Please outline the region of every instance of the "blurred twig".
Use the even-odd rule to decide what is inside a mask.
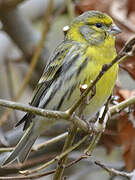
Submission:
[[[15,98],[14,97],[14,101],[17,101],[20,97],[24,91],[29,82],[33,72],[39,59],[39,57],[43,48],[45,40],[46,40],[47,33],[49,29],[50,25],[50,17],[52,12],[53,6],[53,0],[50,0],[48,7],[45,14],[44,25],[44,30],[42,34],[42,37],[33,56],[30,66],[28,73],[27,73],[25,78]],[[4,113],[0,120],[0,126],[5,122],[12,111],[10,110],[8,110],[8,111]]]
[[[74,8],[72,0],[66,0],[66,3],[69,16],[70,22],[75,16]]]
[[[14,95],[14,89],[13,85],[12,74],[10,64],[10,62],[7,58],[5,61],[5,66],[7,77],[7,82],[10,96],[10,99],[13,99]]]
[[[115,1],[113,1],[112,6],[111,4],[110,11],[111,15],[115,20],[116,21],[120,23],[122,25],[127,29],[132,32],[135,32],[135,27],[134,23],[129,20],[129,18],[127,18],[127,14],[125,12],[125,14],[121,12],[122,10],[120,12],[120,3]]]
[[[13,99],[14,95],[14,88],[13,84],[12,73],[11,69],[10,62],[7,58],[5,61],[6,72],[7,76],[7,83],[9,91],[10,97],[10,99]],[[15,110],[13,116],[14,114],[14,121],[12,122],[16,123],[17,121],[16,111]]]
[[[15,100],[18,100],[24,91],[24,90],[29,82],[29,81],[34,70],[38,61],[40,55],[44,45],[44,43],[46,39],[48,30],[49,30],[50,24],[50,17],[52,12],[53,6],[53,0],[50,0],[47,10],[45,13],[44,26],[44,31],[43,31],[41,39],[33,56],[31,62],[30,67],[28,73],[27,73],[25,78],[19,91],[15,98]]]
[[[24,180],[29,179],[33,179],[45,176],[49,175],[55,172],[55,170],[51,170],[51,171],[40,173],[30,175],[24,176],[20,175],[22,176],[18,176],[6,177],[0,177],[1,180],[15,180],[26,179]]]

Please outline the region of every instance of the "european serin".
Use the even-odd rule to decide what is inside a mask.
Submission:
[[[64,40],[55,50],[50,58],[49,62],[46,66],[43,74],[38,84],[33,98],[30,105],[42,108],[53,110],[59,110],[64,111],[71,107],[80,97],[80,85],[84,84],[89,85],[96,77],[99,73],[103,65],[110,63],[114,59],[116,55],[115,46],[115,35],[121,31],[114,23],[112,19],[107,15],[103,13],[96,11],[88,11],[73,20],[71,24]],[[20,141],[17,145],[15,149],[4,163],[4,165],[9,163],[17,158],[20,163],[23,163],[27,157],[33,144],[37,138],[45,129],[49,124],[54,123],[54,120],[48,119],[36,120],[35,115],[27,113],[18,124],[25,122],[24,129],[27,129]],[[118,64],[115,64],[100,80],[96,85],[96,93],[84,110],[83,114],[89,118],[90,120],[105,102],[112,92],[115,82],[118,70]]]

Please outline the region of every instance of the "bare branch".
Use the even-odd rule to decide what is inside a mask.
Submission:
[[[68,153],[67,155],[63,157],[63,158],[59,160],[57,166],[55,174],[53,178],[53,180],[60,180],[63,174],[66,164],[68,156]],[[77,132],[77,127],[74,125],[73,124],[69,131],[69,133],[64,145],[62,152],[66,151],[66,149],[71,147],[74,140],[75,136]]]
[[[6,107],[31,113],[44,117],[51,118],[55,118],[57,120],[63,119],[65,120],[72,121],[77,126],[83,130],[88,133],[89,132],[87,124],[78,117],[76,116],[71,117],[68,113],[68,112],[55,111],[47,110],[42,109],[38,108],[28,105],[24,105],[20,103],[12,102],[14,101],[9,101],[1,99],[0,100],[0,106]],[[109,108],[110,114],[111,115],[115,114],[127,107],[135,103],[135,96],[132,97],[122,102],[117,105],[113,106]],[[91,132],[91,129],[90,130]]]
[[[134,96],[130,97],[130,98],[125,100],[120,103],[109,108],[109,113],[110,111],[111,116],[117,113],[118,113],[127,107],[128,107],[133,104],[135,104],[135,96]]]
[[[73,116],[73,117],[68,114],[67,112],[57,111],[46,110],[42,109],[27,105],[23,105],[20,103],[18,103],[11,101],[4,100],[0,99],[0,106],[6,107],[14,109],[18,110],[16,109],[26,112],[33,113],[40,116],[50,118],[55,118],[57,120],[63,119],[66,120],[73,122],[77,127],[79,127],[86,132],[89,132],[87,125],[87,124],[78,117],[77,116]],[[1,123],[0,121],[0,125],[1,127]]]
[[[0,177],[1,180],[7,180],[16,179],[14,180],[18,179],[16,180],[23,179],[33,179],[45,176],[47,176],[56,172],[56,169],[46,172],[35,174],[24,176],[20,175],[22,176],[16,176],[12,177],[14,176],[10,177]],[[75,160],[70,162],[71,163],[67,164],[65,168],[68,168],[79,162],[83,159],[87,158],[87,156],[83,155],[82,156]]]
[[[71,152],[78,147],[84,142],[86,141],[86,139],[90,136],[88,135],[85,136],[79,141],[77,143],[70,147],[65,151],[58,156],[56,156],[56,157],[45,164],[35,169],[31,170],[20,171],[20,173],[25,174],[27,174],[36,173],[45,168],[49,166],[57,161],[58,161]]]
[[[129,173],[123,171],[119,171],[112,168],[109,168],[105,165],[97,161],[95,161],[95,164],[99,166],[108,172],[110,172],[108,173],[112,176],[113,175],[119,176],[126,177],[131,180],[133,180],[134,177],[135,179],[135,169],[133,172]]]
[[[84,152],[86,155],[90,156],[98,143],[101,137],[101,136],[105,129],[108,118],[108,113],[107,115],[108,109],[108,105],[110,101],[110,97],[109,97],[105,105],[105,107],[100,117],[100,113],[99,116],[96,121],[94,125],[98,131],[99,132],[95,132],[95,135],[94,135],[92,140],[89,146],[88,147]]]

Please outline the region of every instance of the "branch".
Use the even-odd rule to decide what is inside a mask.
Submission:
[[[66,0],[66,4],[67,8],[70,21],[75,17],[74,6],[72,1],[70,0]]]
[[[0,99],[0,106],[6,107],[31,113],[44,117],[51,118],[55,118],[57,120],[62,119],[70,121],[74,123],[78,127],[88,133],[89,131],[86,123],[79,118],[80,117],[75,116],[71,117],[68,113],[66,110],[66,112],[58,111],[45,110],[40,108],[38,108],[28,105],[23,105],[23,104],[11,101],[7,101],[7,100]],[[117,105],[115,105],[109,108],[110,114],[111,115],[113,115],[119,112],[125,108],[135,103],[135,96],[133,96],[126,100],[125,100]]]
[[[41,173],[37,173],[35,176],[35,174],[24,176],[20,175],[22,176],[18,176],[6,177],[0,177],[0,180],[13,180],[14,179],[15,180],[26,179],[24,180],[29,179],[27,180],[32,179],[33,179],[46,176],[54,173],[55,171],[56,170],[52,170],[50,171]]]
[[[133,180],[135,177],[135,170],[130,173],[125,172],[123,171],[119,171],[112,168],[109,168],[105,165],[99,162],[95,161],[95,164],[99,166],[108,172],[111,176],[114,175],[118,176],[127,177],[129,179]]]
[[[63,174],[67,160],[68,156],[68,153],[67,155],[63,157],[63,158],[58,161],[58,163],[55,174],[53,178],[53,180],[61,180],[61,178]],[[75,136],[77,132],[77,127],[74,125],[72,125],[71,129],[69,131],[68,136],[65,142],[62,152],[66,151],[66,149],[71,147],[74,140]]]
[[[20,173],[25,174],[37,173],[38,172],[43,169],[49,166],[57,161],[58,161],[71,152],[78,147],[84,142],[86,141],[89,136],[90,135],[87,135],[85,136],[79,141],[77,143],[70,147],[65,151],[59,155],[57,156],[56,157],[45,164],[37,168],[32,170],[28,170],[20,171]]]
[[[62,177],[64,172],[64,168],[65,169],[68,157],[68,153],[67,155],[63,157],[63,158],[58,161],[58,163],[55,174],[53,178],[53,180],[59,180],[63,179]],[[66,149],[70,148],[72,145],[74,140],[77,133],[77,128],[75,124],[73,124],[72,127],[71,127],[66,140],[63,148],[62,152],[66,151]],[[78,117],[81,117],[83,113],[84,108],[86,107],[87,97],[86,98],[85,102],[84,99],[81,103],[81,104],[78,109],[78,114],[77,112]],[[80,86],[80,95],[82,95],[82,94],[87,88],[86,86],[84,89],[84,86]],[[91,100],[93,96],[90,96],[92,97],[88,100]]]
[[[109,108],[109,113],[110,111],[111,116],[117,113],[119,113],[119,112],[133,104],[135,104],[135,96],[134,96],[130,97],[130,98],[125,100],[120,103]]]
[[[95,126],[98,131],[94,133],[96,134],[94,135],[93,136],[92,141],[91,141],[89,146],[88,147],[84,152],[84,154],[88,155],[89,156],[90,156],[98,143],[101,137],[101,136],[105,129],[108,118],[108,113],[107,115],[108,110],[108,106],[110,101],[110,97],[109,97],[105,105],[105,108],[103,105],[103,111],[101,107],[101,112],[100,112],[98,117],[95,123],[94,124],[94,128]]]
[[[68,136],[68,132],[64,132],[66,133],[63,133],[51,139],[39,144],[35,147],[32,149],[36,151],[41,149],[49,145],[51,145],[59,141],[64,139]],[[0,147],[0,149],[1,149],[1,148]]]
[[[35,174],[24,176],[16,176],[12,177],[14,176],[10,177],[0,177],[1,180],[10,180],[15,179],[13,180],[18,179],[16,180],[21,179],[33,179],[45,176],[52,174],[56,172],[56,169],[46,172]],[[75,160],[74,160],[68,164],[67,164],[65,168],[68,168],[79,162],[83,159],[87,158],[87,156],[83,155],[82,156]]]

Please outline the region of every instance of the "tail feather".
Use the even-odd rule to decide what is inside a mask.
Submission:
[[[23,129],[24,130],[25,130],[29,127],[31,122],[32,122],[32,119],[36,116],[34,114],[26,113],[24,116],[15,126],[16,127],[23,123],[25,123]]]
[[[30,127],[27,130],[19,142],[14,150],[11,154],[5,161],[5,162],[1,165],[4,166],[10,163],[16,159],[17,157],[19,160],[19,162],[24,162],[25,158],[27,158],[28,153],[29,155],[30,149],[34,143],[37,137],[36,138],[33,132],[34,127],[34,123],[31,123]],[[21,155],[23,155],[23,158],[21,158]],[[24,153],[25,155],[22,154]],[[34,139],[33,137],[34,135]],[[29,144],[30,142],[30,146]]]
[[[31,136],[28,141],[26,145],[24,146],[23,150],[19,153],[17,158],[18,162],[22,164],[27,158],[30,152],[32,147],[38,136]]]

